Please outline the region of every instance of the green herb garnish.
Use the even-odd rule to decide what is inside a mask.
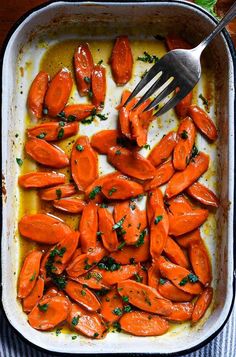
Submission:
[[[91,79],[88,77],[84,77],[84,81],[88,84],[91,83]]]
[[[122,309],[118,307],[117,307],[112,311],[115,315],[120,316],[122,315]]]
[[[23,160],[20,158],[16,158],[16,161],[19,166],[22,166],[23,164]]]
[[[80,153],[81,152],[84,150],[84,147],[81,145],[77,145],[76,147],[76,151],[77,149]]]
[[[108,195],[111,196],[115,191],[116,193],[117,189],[113,187],[109,190]]]
[[[153,55],[151,55],[145,51],[144,52],[144,56],[139,56],[137,59],[137,60],[148,63],[157,63],[159,59],[158,58],[157,56]]]
[[[146,233],[147,233],[145,229],[144,229],[139,236],[139,237],[136,243],[135,244],[136,247],[139,247],[144,244],[144,240]]]
[[[64,130],[61,126],[61,128],[58,133],[57,137],[58,139],[62,139],[64,135]]]
[[[186,130],[182,130],[184,131],[180,134],[181,138],[185,140],[188,139],[188,132]]]
[[[29,280],[31,281],[31,282],[35,280],[36,274],[36,273],[35,271]]]
[[[127,296],[122,296],[122,299],[123,301],[128,303],[129,301],[129,297]]]
[[[101,192],[101,188],[103,187],[99,186],[95,186],[93,190],[89,193],[89,198],[91,199],[95,199],[96,195],[100,193]]]
[[[56,189],[56,195],[58,200],[60,200],[62,196],[62,192],[61,189]]]
[[[162,285],[164,285],[165,284],[167,280],[162,278],[159,279],[159,284]]]
[[[80,317],[78,316],[74,316],[71,322],[72,325],[75,326],[78,324],[79,320]]]
[[[40,311],[45,312],[48,310],[48,305],[46,302],[45,304],[41,304],[43,305],[38,304],[38,307]]]
[[[40,139],[44,139],[46,136],[48,134],[43,132],[38,135],[36,137]]]
[[[122,249],[126,244],[126,243],[124,240],[118,247],[117,249],[119,250],[123,250]]]
[[[123,224],[126,217],[126,214],[125,216],[118,221],[118,222],[113,225],[112,230],[116,230],[121,229]]]
[[[155,226],[156,225],[163,219],[163,216],[159,215],[160,216],[155,217],[154,222]]]

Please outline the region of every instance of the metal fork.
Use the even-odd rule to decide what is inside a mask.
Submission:
[[[134,106],[133,110],[139,106],[152,95],[166,85],[157,96],[143,111],[147,111],[158,106],[158,104],[174,91],[178,88],[174,96],[165,103],[163,107],[158,110],[155,114],[156,116],[160,116],[175,106],[190,92],[200,79],[201,73],[201,66],[200,59],[202,52],[205,48],[222,29],[236,16],[236,1],[218,24],[211,34],[206,37],[198,46],[190,50],[179,49],[170,51],[165,55],[155,64],[151,68],[137,85],[126,101],[124,105],[125,106],[129,103],[131,99],[137,95],[156,75],[160,74],[159,78],[155,82]],[[166,82],[170,82],[168,86]]]

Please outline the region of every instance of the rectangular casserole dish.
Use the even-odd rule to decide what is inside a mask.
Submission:
[[[20,305],[16,299],[16,291],[20,252],[17,224],[19,213],[19,191],[17,185],[17,177],[20,173],[15,157],[21,157],[23,150],[27,94],[29,86],[39,68],[39,62],[48,45],[54,44],[60,34],[60,39],[76,38],[81,39],[114,39],[117,35],[126,34],[133,40],[152,39],[155,34],[165,34],[169,32],[180,32],[195,45],[214,28],[215,20],[209,14],[200,8],[187,2],[172,1],[168,2],[135,3],[57,2],[36,9],[19,23],[6,44],[2,70],[2,161],[3,185],[2,257],[2,298],[4,310],[11,325],[27,340],[42,348],[52,351],[66,353],[137,353],[174,354],[198,348],[211,339],[224,325],[232,308],[234,293],[234,244],[233,240],[234,198],[234,76],[233,60],[226,32],[216,38],[208,50],[205,59],[214,82],[212,114],[215,118],[219,131],[217,146],[207,146],[212,160],[213,178],[205,177],[203,180],[212,182],[221,200],[221,205],[216,215],[204,232],[204,237],[211,254],[214,278],[213,285],[215,292],[213,304],[206,317],[194,328],[187,324],[173,327],[165,336],[140,338],[123,334],[108,334],[104,340],[91,340],[81,337],[72,342],[70,335],[63,334],[58,337],[52,332],[47,333],[34,330],[30,327]],[[203,138],[198,144],[202,151],[206,146]],[[24,76],[20,75],[22,66],[25,70]],[[169,113],[162,120],[167,120]]]

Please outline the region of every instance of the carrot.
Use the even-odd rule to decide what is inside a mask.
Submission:
[[[112,323],[119,320],[120,318],[120,314],[116,313],[118,312],[122,313],[123,307],[122,299],[118,293],[116,289],[111,289],[106,295],[102,297],[101,302],[101,314],[104,320],[105,320],[110,323]]]
[[[40,71],[34,79],[31,85],[28,96],[27,103],[29,111],[38,119],[42,118],[43,105],[45,94],[47,90],[49,78],[49,76],[46,72],[42,71]]]
[[[166,43],[168,50],[183,49],[191,49],[192,47],[188,42],[181,37],[177,35],[173,34],[169,34],[166,38]]]
[[[181,302],[185,302],[190,301],[192,300],[194,296],[184,291],[183,291],[177,287],[168,280],[161,278],[158,287],[158,291],[163,297],[172,301]]]
[[[128,175],[136,178],[142,180],[150,179],[154,177],[155,173],[155,167],[151,164],[149,160],[146,159],[137,152],[132,152],[124,148],[117,146],[109,148],[107,157],[110,164],[112,164],[115,168]]]
[[[98,227],[98,213],[97,207],[94,203],[90,202],[87,206],[85,206],[81,217],[79,229],[81,234],[80,237],[81,248],[83,253],[87,253],[92,247],[93,250],[96,246],[97,235]]]
[[[170,215],[177,216],[185,214],[193,211],[193,208],[189,200],[183,195],[180,195],[176,196],[167,201],[166,202],[167,209]]]
[[[160,298],[160,296],[155,289],[140,283],[130,280],[124,280],[118,284],[118,291],[121,296],[128,296],[130,304],[135,306],[142,310],[166,316],[170,315],[172,308],[172,303],[164,298]]]
[[[54,287],[56,286],[51,286],[53,287],[48,288],[44,294],[43,296],[43,300],[49,298],[57,296],[64,296],[66,295],[62,292],[64,291],[59,291],[58,288]]]
[[[199,242],[201,240],[200,231],[201,230],[197,229],[183,235],[176,237],[179,245],[184,248],[188,248],[192,243]]]
[[[171,131],[161,139],[157,145],[153,148],[148,157],[148,159],[154,166],[158,166],[169,158],[175,147],[177,142],[176,136],[176,132],[172,131]]]
[[[107,154],[109,148],[113,146],[117,145],[117,140],[119,137],[119,131],[114,129],[112,130],[104,130],[100,131],[92,136],[91,141],[91,146],[97,151],[101,154]]]
[[[54,207],[64,212],[69,213],[75,214],[80,213],[82,212],[86,204],[83,200],[78,197],[73,197],[69,198],[56,200],[53,201],[53,207]]]
[[[181,118],[185,118],[187,116],[188,108],[191,105],[193,96],[193,92],[191,90],[191,92],[187,94],[187,96],[182,99],[175,107],[175,111],[178,117]]]
[[[67,123],[66,123],[62,121],[60,122],[49,122],[38,125],[27,130],[28,137],[34,137],[48,141],[55,141],[69,137],[74,135],[78,132],[79,126],[77,122]]]
[[[26,143],[25,145],[25,149],[28,155],[37,162],[43,165],[44,165],[55,168],[61,168],[65,167],[69,165],[69,159],[68,157],[63,150],[56,146],[52,145],[48,143],[44,140],[36,138],[29,138]]]
[[[170,161],[165,162],[159,166],[156,170],[156,171],[155,175],[153,179],[149,181],[144,184],[144,190],[147,191],[160,186],[168,182],[175,172],[175,170],[173,166],[171,159]]]
[[[141,266],[140,269],[137,274],[133,275],[135,276],[131,278],[131,279],[146,285],[148,285],[148,274],[146,270],[145,271],[146,267],[145,266]]]
[[[49,215],[45,214],[33,214],[31,215],[26,215],[22,217],[19,223],[19,231],[21,235],[27,238],[40,243],[53,244],[57,243],[71,233],[71,229],[61,220]]]
[[[110,286],[118,283],[122,281],[130,278],[139,272],[140,268],[138,265],[123,265],[117,270],[113,271],[101,270],[102,278],[104,280],[102,280],[104,284]]]
[[[20,298],[24,298],[28,296],[30,294],[34,287],[39,273],[40,263],[42,256],[42,252],[35,250],[34,250],[27,255],[25,259],[19,276],[18,285],[18,297]]]
[[[172,312],[171,313],[167,318],[169,320],[178,322],[182,322],[186,321],[191,320],[192,315],[194,307],[194,306],[192,303],[188,302],[177,302],[173,304]]]
[[[63,184],[65,185],[60,185],[49,188],[44,189],[39,191],[39,197],[43,200],[50,201],[66,197],[70,196],[76,193],[75,186],[72,184]]]
[[[105,99],[106,93],[106,72],[105,68],[101,65],[97,64],[98,65],[95,65],[93,70],[92,73],[92,102],[98,110],[102,109],[104,106]]]
[[[50,83],[45,98],[45,106],[48,111],[48,114],[53,117],[57,116],[64,108],[69,98],[72,88],[73,83],[71,73],[67,68],[62,68],[53,78]]]
[[[189,117],[184,118],[186,119],[182,119],[178,129],[178,140],[177,144],[174,149],[173,158],[173,164],[176,170],[180,170],[181,171],[185,169],[189,160],[195,140],[196,132],[195,127],[192,121]]]
[[[137,145],[141,147],[145,145],[147,140],[147,129],[152,119],[153,111],[151,110],[147,112],[143,112],[143,111],[151,101],[150,100],[146,100],[145,102],[140,105],[137,109],[133,110],[130,111],[129,116],[130,125],[131,131],[131,138],[136,141]]]
[[[148,313],[141,311],[133,311],[123,315],[120,320],[121,329],[133,335],[138,336],[157,336],[162,335],[168,331],[169,327],[168,322],[164,319],[156,315],[152,315]]]
[[[76,141],[73,147],[71,155],[71,168],[72,176],[79,190],[84,191],[98,176],[98,160],[97,155],[91,147],[87,136],[80,136]]]
[[[209,163],[209,156],[202,152],[200,152],[189,164],[186,169],[180,172],[175,173],[167,184],[166,193],[167,198],[173,197],[174,196],[180,193],[193,183],[208,169]]]
[[[132,198],[130,197],[135,197],[143,193],[143,189],[142,185],[136,182],[131,180],[127,177],[121,174],[118,175],[113,177],[113,179],[109,181],[106,181],[102,186],[102,192],[106,198],[110,200],[115,199],[123,199],[121,200]]]
[[[213,295],[213,289],[210,287],[206,287],[208,288],[205,288],[201,295],[199,297],[194,307],[194,309],[192,315],[192,322],[195,323],[201,319],[204,315],[206,311],[211,303]]]
[[[33,288],[28,296],[23,299],[22,303],[24,312],[30,312],[39,301],[42,298],[44,289],[44,280],[40,277],[39,276]]]
[[[40,188],[57,185],[57,184],[61,184],[65,183],[65,175],[61,174],[62,173],[50,172],[31,172],[26,174],[22,175],[18,178],[18,183],[21,187],[26,188]]]
[[[128,37],[126,36],[120,36],[116,38],[116,41],[112,50],[111,58],[110,61],[113,78],[117,85],[123,85],[127,83],[131,78],[132,74],[133,62],[133,58],[131,49]]]
[[[77,86],[80,96],[82,96],[87,95],[90,89],[92,72],[94,66],[93,59],[92,55],[90,51],[89,46],[87,43],[81,43],[76,49],[74,55],[74,63],[76,80]]]
[[[131,127],[129,118],[130,112],[126,107],[121,107],[121,108],[119,111],[119,124],[120,130],[123,135],[129,139],[131,139]]]
[[[85,193],[85,198],[94,202],[95,203],[100,203],[102,202],[104,197],[101,191],[103,186],[106,182],[109,182],[116,178],[120,176],[120,173],[116,171],[99,177],[90,185],[86,188]]]
[[[51,247],[53,248],[47,250],[44,254],[41,261],[40,268],[40,276],[44,279],[45,283],[45,284],[51,281],[51,279],[48,275],[46,267],[47,264],[51,253],[53,254],[55,254],[51,252],[55,251],[55,248],[56,246]],[[57,267],[55,267],[54,271],[59,274],[61,273],[57,271]],[[63,265],[63,269],[65,268]],[[49,297],[51,297],[50,295]]]
[[[206,220],[208,217],[208,210],[202,209],[196,209],[189,212],[187,212],[184,214],[176,216],[177,215],[168,214],[169,220],[169,234],[171,235],[178,236],[189,232],[197,228],[203,224]]]
[[[176,242],[168,236],[167,239],[166,244],[164,248],[164,252],[168,259],[174,263],[181,266],[185,268],[187,268],[189,267],[189,263],[187,258],[182,250]]]
[[[113,228],[114,224],[114,220],[112,214],[105,208],[99,207],[98,210],[99,227],[99,231],[101,232],[102,241],[104,246],[109,252],[116,251],[118,247],[119,242],[118,241],[116,232]]]
[[[66,320],[70,310],[70,304],[69,300],[65,297],[61,296],[54,296],[54,297],[43,299],[39,302],[37,306],[35,306],[28,316],[28,320],[30,325],[34,328],[40,330],[48,330],[52,329],[56,326],[62,322]]]
[[[161,206],[164,210],[164,206],[163,195],[159,188],[157,188],[152,190],[148,193],[147,206],[147,214],[149,226],[151,223],[154,217],[155,211],[158,206]]]
[[[57,250],[64,253],[62,253],[58,256],[54,265],[58,267],[62,266],[68,263],[73,255],[78,245],[80,235],[79,231],[72,231],[72,233],[59,242],[56,247]]]
[[[81,284],[77,282],[69,280],[66,285],[65,290],[69,297],[80,304],[81,305],[86,309],[90,311],[96,311],[100,308],[101,304],[100,303],[96,297],[90,290],[86,288]]]
[[[187,188],[186,192],[191,196],[203,204],[207,205],[208,206],[219,207],[219,201],[217,197],[214,193],[214,192],[202,184],[198,182],[196,182]]]
[[[94,113],[95,111],[95,106],[91,104],[84,103],[82,104],[71,104],[66,106],[63,111],[68,121],[69,121],[70,117],[78,121],[80,121],[88,117]]]
[[[109,289],[109,286],[104,283],[102,279],[103,277],[100,270],[95,268],[80,276],[76,278],[71,278],[71,279],[76,281],[83,285],[85,285],[90,288],[95,290],[108,289]]]
[[[202,288],[200,283],[198,282],[198,278],[188,270],[182,267],[172,263],[161,256],[158,260],[161,275],[170,280],[175,286],[184,291],[191,294],[196,295],[197,295],[202,292]]]
[[[191,105],[188,109],[188,114],[192,119],[195,124],[198,128],[209,140],[214,141],[216,140],[218,136],[217,134],[217,130],[214,123],[207,113],[202,109],[199,107],[195,105]]]
[[[159,280],[160,276],[159,267],[156,261],[152,261],[152,264],[148,270],[148,285],[153,288],[158,289]]]
[[[95,312],[90,312],[83,309],[78,305],[74,303],[72,303],[71,310],[67,318],[67,322],[71,325],[69,326],[72,327],[77,331],[88,337],[93,338],[99,339],[102,338],[105,331],[105,327],[103,322],[99,314]]]
[[[189,252],[189,256],[192,267],[195,273],[198,277],[201,283],[205,286],[209,286],[209,283],[210,285],[212,279],[211,264],[208,253],[206,249],[202,240],[198,242],[190,244],[188,252]]]
[[[124,105],[131,93],[131,91],[126,89],[126,90],[123,91],[121,98],[121,103],[115,108],[118,110],[120,110]],[[129,112],[132,108],[137,102],[137,98],[132,98],[128,104],[127,103],[126,107]]]

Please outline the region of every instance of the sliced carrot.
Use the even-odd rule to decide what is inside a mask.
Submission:
[[[168,259],[174,263],[181,266],[185,268],[187,268],[189,267],[189,263],[187,258],[182,250],[176,242],[168,236],[167,239],[166,244],[164,248],[164,252]]]
[[[115,199],[123,199],[121,200],[132,198],[130,197],[135,197],[141,194],[143,194],[143,186],[140,184],[136,182],[131,180],[127,177],[121,174],[120,175],[114,176],[112,180],[104,182],[102,186],[102,192],[106,198],[110,199],[108,200]]]
[[[90,290],[86,288],[81,284],[77,282],[69,280],[66,285],[65,290],[65,291],[69,296],[69,297],[77,302],[85,308],[90,311],[96,311],[100,308],[101,304],[100,303],[96,297]]]
[[[24,298],[28,296],[30,294],[34,287],[36,283],[39,272],[41,257],[42,259],[42,252],[35,250],[28,254],[24,260],[24,262],[19,276],[18,285],[18,297],[20,298]]]
[[[44,287],[44,280],[40,277],[39,276],[32,290],[28,296],[24,298],[22,302],[23,308],[24,311],[28,313],[29,312],[30,312],[41,299],[43,295]]]
[[[152,261],[152,264],[148,270],[148,285],[153,288],[158,289],[159,282],[160,276],[159,266],[158,265],[156,261]]]
[[[196,209],[189,212],[187,212],[177,216],[170,213],[168,214],[169,220],[169,234],[171,235],[178,236],[184,234],[193,230],[197,228],[203,224],[206,220],[208,217],[208,210],[204,209]]]
[[[73,83],[71,73],[67,68],[62,68],[53,78],[50,83],[45,98],[45,106],[48,110],[48,114],[53,117],[57,116],[64,108],[69,98],[72,88]]]
[[[168,34],[170,35],[166,36],[166,43],[168,50],[183,49],[191,49],[192,47],[188,42],[181,37],[177,35],[173,34]]]
[[[26,215],[22,217],[19,223],[19,231],[21,235],[27,238],[40,243],[50,244],[54,244],[59,242],[69,234],[71,233],[71,229],[61,220],[49,215],[45,214],[33,214],[31,215]]]
[[[123,305],[122,300],[116,289],[111,289],[106,295],[102,297],[101,302],[101,314],[104,320],[105,320],[110,323],[112,323],[119,320],[120,316],[116,313],[117,309],[122,312],[123,308]]]
[[[48,260],[52,251],[54,250],[56,246],[51,247],[53,248],[47,250],[44,254],[41,261],[40,270],[40,276],[44,279],[45,283],[47,283],[51,281],[51,278],[48,276],[46,267],[48,262]],[[57,268],[55,266],[55,273],[57,273],[57,272]],[[58,272],[59,275],[61,273],[59,272]],[[63,269],[65,268],[63,265]],[[50,295],[49,297],[51,297]]]
[[[62,322],[66,320],[70,310],[70,304],[69,300],[65,297],[61,296],[54,296],[54,297],[43,299],[39,302],[37,306],[35,306],[28,316],[28,320],[30,325],[34,328],[40,330],[48,330],[52,329],[56,326]]]
[[[79,231],[72,231],[72,233],[59,242],[56,247],[59,251],[64,252],[59,257],[58,256],[54,265],[58,267],[62,266],[68,263],[73,255],[78,245],[80,235]]]
[[[208,169],[209,163],[209,156],[202,152],[200,152],[189,164],[186,169],[180,172],[175,173],[167,184],[166,193],[167,198],[173,197],[174,196],[180,193],[185,189],[192,184]]]
[[[77,122],[67,123],[60,121],[62,122],[49,122],[38,125],[27,130],[28,137],[34,137],[48,141],[55,141],[69,137],[74,135],[78,132],[79,126]]]
[[[87,136],[80,136],[76,141],[73,147],[71,155],[71,168],[72,176],[79,190],[84,191],[98,176],[98,160],[97,155],[91,147]]]
[[[54,285],[53,287],[48,288],[43,296],[43,300],[49,298],[54,297],[58,295],[61,296],[65,296],[63,292],[58,290],[58,287],[57,289]]]
[[[103,186],[106,182],[109,182],[120,175],[120,173],[116,171],[99,177],[90,185],[86,188],[85,193],[85,198],[91,200],[96,203],[100,203],[102,202],[104,197],[101,191]]]
[[[196,182],[187,188],[187,193],[191,196],[196,199],[203,204],[207,205],[208,206],[219,207],[219,201],[217,197],[214,193],[214,192],[202,184],[198,182]]]
[[[143,283],[142,284],[148,285],[148,274],[146,270],[145,271],[146,267],[145,266],[141,266],[137,274],[135,274],[133,278],[130,279]]]
[[[81,217],[79,230],[80,228],[80,238],[81,248],[83,253],[87,253],[90,249],[94,249],[96,246],[97,237],[98,225],[98,214],[97,207],[94,203],[90,202],[84,209]]]
[[[169,320],[178,322],[182,322],[186,321],[191,320],[192,315],[194,307],[194,306],[192,303],[188,302],[177,302],[173,304],[172,312],[171,313],[167,318]]]
[[[189,256],[192,267],[195,273],[198,277],[200,281],[204,286],[208,286],[211,282],[212,279],[211,264],[208,253],[206,249],[202,240],[198,242],[190,244],[189,249]]]
[[[160,271],[162,276],[163,276],[170,280],[175,286],[184,291],[191,294],[196,295],[197,295],[202,292],[202,288],[200,283],[195,278],[195,276],[191,275],[190,271],[182,267],[172,263],[169,261],[167,261],[164,257],[160,257],[158,260]]]
[[[176,170],[180,170],[181,171],[185,169],[189,160],[195,140],[196,132],[195,127],[191,119],[192,118],[187,117],[183,119],[182,119],[178,129],[178,140],[177,144],[174,149],[173,158],[173,164]]]
[[[116,41],[112,50],[111,58],[110,61],[112,73],[114,79],[117,85],[123,85],[127,83],[131,78],[132,74],[133,62],[133,58],[131,49],[128,37],[126,36],[120,36],[116,38]]]
[[[177,237],[177,241],[180,246],[184,248],[187,248],[193,243],[199,242],[201,239],[200,231],[201,230],[197,229]]]
[[[148,157],[148,159],[154,166],[158,166],[169,158],[175,147],[177,142],[176,132],[172,131],[165,135],[164,135],[157,145],[153,148]]]
[[[26,188],[40,188],[57,185],[57,184],[61,184],[65,183],[65,175],[61,174],[62,173],[50,172],[30,172],[19,177],[18,179],[18,183],[21,187]]]
[[[42,71],[40,71],[34,79],[31,85],[28,96],[27,103],[29,111],[38,119],[42,119],[43,104],[45,95],[47,90],[49,78],[49,76],[46,72]]]
[[[132,152],[124,148],[117,146],[109,148],[107,157],[109,162],[117,169],[126,174],[132,177],[142,180],[150,179],[155,176],[155,167],[151,164],[149,160],[146,159],[137,152]],[[119,154],[116,153],[119,152]]]
[[[166,204],[168,212],[174,216],[182,215],[193,211],[193,207],[188,199],[183,195],[180,195],[176,196],[167,201],[166,200]]]
[[[106,130],[98,131],[100,132],[94,134],[91,139],[91,146],[97,151],[101,154],[107,154],[109,148],[113,146],[117,145],[117,139],[120,137],[119,132],[119,131],[114,129],[112,130]]]
[[[78,90],[80,95],[82,96],[87,95],[90,89],[92,72],[94,66],[93,59],[92,55],[90,51],[89,46],[87,43],[81,43],[76,49],[74,55],[74,61],[76,80]]]
[[[129,139],[131,139],[131,127],[129,118],[130,112],[126,107],[122,107],[119,111],[119,126],[122,134]]]
[[[160,189],[157,188],[152,190],[148,193],[147,206],[147,212],[148,222],[150,226],[152,221],[153,220],[156,208],[156,207],[160,206],[164,208],[163,194],[162,193]]]
[[[104,289],[108,289],[111,288],[102,281],[103,277],[100,270],[95,268],[76,278],[71,278],[71,279],[76,281],[83,285],[85,285],[90,288],[96,290],[100,290],[106,288]]]
[[[188,109],[188,114],[192,119],[195,124],[198,128],[209,140],[214,141],[216,140],[218,136],[217,134],[217,130],[214,123],[210,117],[204,110],[199,107],[195,105],[191,105]]]
[[[152,315],[148,313],[141,311],[133,311],[123,315],[120,320],[121,329],[133,335],[138,336],[157,336],[165,334],[169,330],[169,326],[168,322],[164,319],[156,315]]]
[[[53,201],[53,206],[58,209],[65,212],[74,214],[81,213],[86,205],[85,201],[78,197],[73,197],[69,198],[56,200]]]
[[[69,159],[68,157],[63,150],[56,146],[50,144],[44,140],[36,138],[29,138],[26,143],[25,145],[25,149],[27,153],[29,156],[40,164],[55,168],[61,168],[65,167],[69,165]]]
[[[183,291],[177,287],[168,280],[161,278],[158,287],[158,291],[163,297],[172,301],[181,302],[185,302],[190,301],[192,300],[194,296],[184,291]]]
[[[39,191],[39,196],[42,200],[51,201],[62,198],[70,196],[76,193],[75,186],[72,184],[63,184],[65,185],[60,185],[49,188],[44,189]]]
[[[80,121],[88,117],[93,113],[95,112],[95,106],[91,104],[87,104],[82,103],[84,104],[74,104],[68,105],[63,109],[66,118],[68,119],[71,115],[73,117],[78,121]]]
[[[199,297],[194,307],[194,309],[192,315],[192,322],[195,323],[201,319],[204,315],[206,311],[211,303],[213,296],[213,289],[210,287],[206,287],[208,288],[205,288],[201,295]]]
[[[129,114],[129,118],[131,130],[131,138],[136,141],[137,145],[141,147],[145,145],[147,140],[147,129],[152,119],[153,111],[151,110],[147,112],[143,112],[143,111],[151,101],[151,100],[148,99],[140,105],[137,109],[133,110],[131,110]]]
[[[140,267],[137,265],[123,265],[117,270],[113,271],[101,270],[101,273],[103,277],[103,280],[104,284],[109,285],[111,285],[110,286],[118,283],[122,281],[130,278],[139,272]]]
[[[185,97],[176,105],[175,110],[176,113],[179,118],[185,118],[187,116],[188,108],[191,105],[193,96],[193,92],[192,91]]]
[[[102,109],[104,106],[105,99],[106,93],[106,72],[105,68],[101,65],[97,64],[98,65],[95,65],[93,70],[92,73],[92,102],[98,110]]]
[[[72,327],[77,331],[88,337],[93,338],[99,339],[102,338],[105,331],[105,327],[103,322],[99,314],[95,312],[90,312],[83,309],[78,305],[74,303],[73,303],[71,307],[71,310],[67,318],[67,320],[70,325],[70,327]]]
[[[147,191],[160,186],[164,184],[169,181],[172,176],[174,175],[175,171],[174,166],[173,168],[172,160],[165,162],[159,166],[156,170],[156,171],[155,175],[153,179],[149,181],[144,184],[144,190]]]
[[[121,97],[121,103],[115,108],[118,110],[120,110],[124,105],[129,96],[130,96],[131,92],[130,90],[124,90]],[[128,104],[127,103],[126,107],[129,112],[136,103],[137,101],[137,98],[132,98]]]
[[[113,228],[114,224],[114,220],[112,214],[105,208],[99,207],[98,210],[99,227],[99,231],[101,234],[103,244],[105,248],[106,249],[110,252],[116,251],[118,247],[119,244],[116,232]]]
[[[172,309],[172,303],[164,298],[160,298],[159,293],[153,288],[143,284],[130,280],[126,280],[118,283],[118,291],[121,296],[128,296],[130,304],[135,306],[142,310],[162,315],[167,316],[171,313]]]

